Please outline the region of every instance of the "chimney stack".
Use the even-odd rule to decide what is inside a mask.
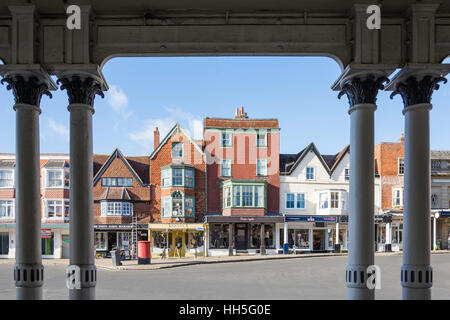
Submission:
[[[405,140],[403,132],[398,140],[398,143],[404,143]]]
[[[235,113],[235,118],[239,118],[239,108],[236,108]]]
[[[160,138],[158,128],[157,126],[154,131],[154,150],[158,147],[160,142]]]

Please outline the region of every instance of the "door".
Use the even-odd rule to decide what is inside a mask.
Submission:
[[[69,249],[70,247],[70,240],[69,235],[63,235],[62,238],[62,258],[65,259],[69,259],[70,255]]]
[[[313,233],[313,250],[316,251],[323,251],[325,250],[324,245],[325,234],[325,230],[314,230]]]
[[[236,224],[236,232],[235,241],[236,250],[246,250],[247,248],[247,224]]]
[[[182,231],[173,231],[172,234],[172,248],[173,248],[172,252],[172,256],[177,257],[184,257],[185,255],[185,233]]]

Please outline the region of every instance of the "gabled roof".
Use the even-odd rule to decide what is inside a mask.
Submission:
[[[308,146],[297,154],[280,154],[280,175],[289,175],[295,170],[298,165],[305,157],[308,153],[310,151],[314,152],[319,159],[322,164],[329,175],[331,176],[333,172],[344,156],[348,151],[349,153],[350,146],[348,145],[338,153],[334,155],[321,155],[313,142],[311,142]]]
[[[106,170],[110,165],[114,159],[119,158],[124,164],[141,186],[148,186],[148,179],[144,180],[143,181],[142,176],[145,171],[148,178],[148,173],[149,169],[147,165],[147,170],[142,170],[141,175],[138,174],[135,169],[130,163],[136,162],[134,158],[142,158],[140,157],[130,157],[130,161],[124,157],[118,148],[116,148],[106,161],[96,173],[94,177],[94,184],[98,182],[98,181]],[[139,165],[143,164],[138,162]],[[135,166],[136,168],[136,163]]]
[[[149,157],[151,159],[155,158],[154,157],[159,151],[162,147],[170,138],[174,133],[179,132],[181,131],[189,140],[203,157],[206,157],[205,154],[201,148],[188,134],[181,126],[179,122],[178,121],[175,125],[169,132],[154,151],[152,153]]]
[[[49,160],[41,167],[44,168],[69,168],[69,164],[67,161],[63,160]]]

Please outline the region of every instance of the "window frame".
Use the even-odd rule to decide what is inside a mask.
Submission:
[[[69,168],[62,168],[64,169],[58,168],[46,168],[45,167],[43,176],[44,178],[44,189],[69,189],[70,187],[70,172]],[[49,186],[49,174],[52,172],[57,172],[61,174],[61,178],[60,179],[61,185],[59,186]],[[52,180],[57,181],[57,179],[50,179]],[[67,180],[67,184],[66,186],[66,182]]]
[[[404,157],[398,157],[397,169],[398,173],[399,176],[403,176],[404,175],[404,171],[405,167],[404,166]],[[400,171],[401,167],[403,172]]]
[[[305,180],[308,181],[315,181],[316,179],[315,171],[315,167],[306,167],[305,170]],[[308,178],[308,169],[312,169],[312,178]]]
[[[101,180],[101,186],[104,187],[133,187],[133,178],[129,177],[102,177]],[[122,179],[122,181],[126,181],[125,182],[121,184],[119,183],[119,179]],[[114,186],[112,183],[112,181],[116,181]],[[110,180],[111,180],[111,183],[105,183]],[[130,182],[132,183],[127,183]]]
[[[259,158],[258,160],[257,158],[256,169],[256,176],[261,177],[267,177],[268,175],[268,159],[266,158]],[[265,162],[265,173],[266,174],[259,172],[260,166],[259,167],[260,162]]]
[[[222,159],[221,162],[220,167],[220,171],[221,177],[231,177],[232,175],[232,160],[230,159]],[[229,175],[224,175],[223,172],[224,167],[224,163],[229,163]]]
[[[223,148],[231,148],[233,145],[233,133],[231,132],[221,132],[220,142],[220,146]],[[229,136],[228,141],[229,139],[229,144],[225,144],[224,141],[228,139],[224,139],[224,135]]]
[[[3,206],[1,203],[2,202],[9,202],[12,204],[10,205],[5,205],[6,209],[6,213],[8,210],[8,208],[12,208],[10,209],[12,213],[11,216],[0,216],[0,220],[11,220],[15,219],[15,199],[0,199],[0,203],[0,207],[4,207]]]
[[[396,188],[392,188],[392,207],[403,207],[404,201],[404,188],[398,187],[394,187]],[[399,204],[397,205],[395,200],[398,198],[395,196],[395,192],[398,191],[399,191],[399,195],[398,200],[399,198]]]
[[[0,173],[3,172],[7,172],[11,173],[11,185],[4,186],[0,186],[0,189],[10,189],[14,188],[15,183],[14,170],[15,169],[0,169]]]
[[[44,213],[42,219],[43,220],[62,221],[60,220],[65,221],[70,219],[70,199],[64,198],[48,198],[44,199],[43,200],[43,209]],[[52,207],[54,207],[55,213],[53,217],[48,217],[49,207],[50,207],[49,202],[61,202],[61,204],[53,204]],[[57,212],[56,207],[60,206],[59,205],[61,206],[61,216],[58,217],[56,213]],[[66,209],[68,209],[67,212],[67,217],[66,214]]]
[[[100,200],[101,212],[101,217],[129,217],[133,216],[133,203],[130,201],[116,201],[102,200],[101,202]],[[128,214],[124,214],[125,210],[123,205],[127,205],[128,208],[126,210],[130,212]],[[114,208],[113,209],[112,211],[108,210],[110,205]],[[115,213],[117,210],[118,214]]]
[[[268,135],[267,131],[258,131],[256,134],[256,144],[257,148],[267,148],[268,142]],[[264,135],[264,143],[262,146],[259,142],[258,135]]]
[[[265,183],[261,183],[255,182],[256,183],[247,182],[249,183],[238,182],[234,182],[231,180],[229,180],[224,183],[223,182],[221,186],[222,198],[224,195],[225,189],[229,187],[231,191],[231,205],[226,207],[225,199],[223,199],[222,204],[222,209],[229,208],[247,208],[262,209],[266,209],[267,205],[267,187]],[[246,186],[251,187],[250,197],[251,201],[251,205],[244,205],[244,191],[243,187]],[[257,191],[258,186],[263,188],[261,194]],[[258,205],[261,200],[262,205]],[[245,199],[248,200],[248,198]]]
[[[185,193],[180,190],[175,190],[168,196],[161,196],[161,218],[195,218],[195,197],[191,196],[186,196]],[[181,210],[182,214],[173,214],[173,202],[174,200],[173,195],[176,193],[180,193],[181,197],[180,201],[182,205],[182,209]],[[192,210],[191,214],[186,214],[186,207],[187,200],[192,201]]]
[[[182,142],[172,142],[172,144],[171,155],[172,159],[183,159],[184,157],[184,143]],[[174,147],[180,145],[181,147],[181,156],[178,156],[174,157]]]

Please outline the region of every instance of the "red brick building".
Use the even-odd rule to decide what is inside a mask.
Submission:
[[[150,209],[151,197],[149,175],[149,160],[147,156],[133,157],[125,157],[117,148],[109,157],[104,155],[94,155],[94,220],[96,253],[107,255],[114,246],[124,251],[125,256],[131,256],[137,240],[148,240],[147,225],[151,220]]]
[[[208,253],[212,255],[229,254],[231,250],[255,253],[260,250],[275,251],[275,223],[284,222],[284,218],[279,214],[279,129],[278,119],[249,119],[242,108],[236,110],[235,119],[211,118],[204,118],[204,129],[205,149],[207,156],[207,213],[206,220],[209,230]],[[262,232],[265,238],[263,250],[261,244],[261,236]]]
[[[158,127],[154,132],[154,150],[150,157],[150,171],[151,197],[150,214],[152,218],[152,223],[148,225],[152,243],[152,255],[159,255],[164,251],[170,256],[181,256],[193,254],[202,254],[204,250],[203,218],[206,210],[206,191],[205,187],[206,171],[205,155],[202,149],[203,141],[194,141],[182,127],[177,123],[160,143]]]

